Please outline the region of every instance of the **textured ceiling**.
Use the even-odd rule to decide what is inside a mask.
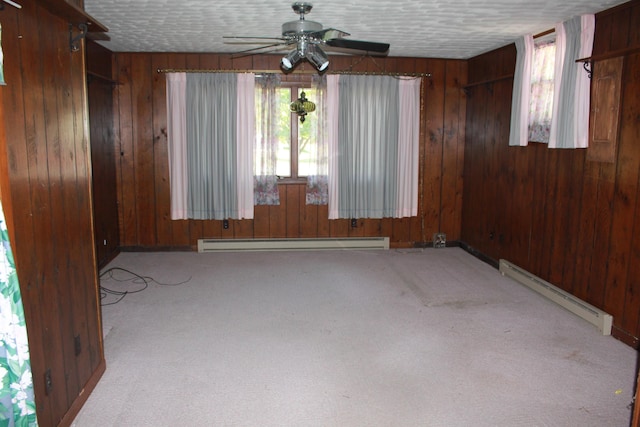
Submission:
[[[306,19],[322,23],[325,28],[334,28],[351,33],[350,39],[391,43],[390,56],[446,58],[466,59],[512,42],[520,35],[544,31],[575,15],[598,12],[624,2],[613,0],[393,0],[321,0],[313,2],[313,9]],[[231,53],[257,46],[224,43],[223,36],[249,36],[280,37],[282,23],[298,19],[288,0],[257,0],[240,2],[211,0],[85,0],[85,10],[108,28],[111,41],[99,42],[114,52],[192,52]]]

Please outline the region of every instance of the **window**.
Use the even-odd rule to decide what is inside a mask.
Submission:
[[[528,141],[548,143],[549,139],[552,117],[554,93],[554,78],[556,46],[554,33],[550,36],[547,36],[536,39],[532,65],[530,91],[528,136]]]
[[[595,18],[593,14],[585,14],[557,24],[554,29],[555,40],[550,43],[542,37],[538,37],[535,44],[531,33],[516,39],[516,65],[514,75],[509,146],[526,146],[529,141],[546,142],[550,148],[588,148],[589,113],[590,109],[590,81],[579,60],[590,57],[592,52],[595,26]]]
[[[276,90],[276,116],[277,156],[276,173],[281,181],[298,181],[311,175],[315,174],[315,162],[312,157],[316,139],[318,122],[315,113],[311,113],[302,124],[296,114],[292,114],[289,108],[290,103],[299,98],[304,90],[306,98],[318,105],[317,90],[311,88],[309,83],[283,81]],[[262,108],[257,98],[256,100],[256,109]],[[259,123],[255,128],[260,129]],[[259,115],[256,115],[258,121]]]

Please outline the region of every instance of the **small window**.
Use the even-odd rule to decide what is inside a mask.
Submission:
[[[316,143],[317,123],[313,114],[309,115],[302,124],[296,114],[292,114],[289,107],[290,103],[298,99],[303,91],[307,99],[317,103],[316,90],[308,87],[301,83],[281,82],[282,87],[277,89],[278,98],[277,109],[277,129],[278,141],[276,173],[280,179],[289,180],[297,180],[315,174],[315,164],[312,160],[312,154]]]
[[[529,117],[528,140],[531,142],[539,142],[548,143],[551,125],[554,93],[554,76],[556,45],[555,40],[555,33],[554,34],[536,39],[533,57],[531,83],[530,89],[531,93],[529,108]]]

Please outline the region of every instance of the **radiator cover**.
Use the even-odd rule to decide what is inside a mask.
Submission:
[[[613,317],[609,314],[557,287],[548,282],[505,260],[501,259],[499,263],[499,270],[502,274],[510,277],[568,310],[586,320],[597,327],[601,331],[603,335],[611,335]]]
[[[371,238],[313,238],[307,239],[303,238],[245,239],[198,239],[198,252],[241,251],[276,251],[299,250],[373,250],[378,249],[389,250],[389,237],[373,237]]]

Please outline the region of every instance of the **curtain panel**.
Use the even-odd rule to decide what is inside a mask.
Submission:
[[[575,17],[555,26],[555,56],[553,76],[553,105],[548,140],[548,148],[586,148],[588,144],[590,101],[590,81],[587,74],[575,60],[591,56],[592,52],[595,28],[595,16],[590,14]],[[511,125],[509,140],[509,146],[526,146],[529,140],[529,128],[538,124],[530,122],[529,110],[539,104],[537,99],[531,99],[531,82],[534,45],[532,35],[526,35],[515,41],[517,52],[512,101]],[[543,143],[547,140],[545,135]]]
[[[534,50],[535,49],[532,35],[526,35],[517,39],[515,43],[517,52],[513,86],[511,121],[509,140],[509,146],[528,146],[528,123],[530,99],[531,76]]]
[[[392,217],[397,218],[417,215],[417,201],[420,88],[421,79],[401,79],[388,76],[332,76],[327,76],[327,134],[329,141],[329,218],[375,218]]]
[[[549,148],[587,148],[588,144],[590,101],[590,80],[581,63],[577,63],[576,59],[591,57],[595,30],[595,17],[592,13],[587,15],[577,16],[556,26],[557,41],[558,47],[556,51],[556,67],[554,87],[554,98],[553,115],[549,140]]]
[[[25,318],[18,279],[2,207],[0,202],[0,380],[2,384],[0,391],[0,425],[7,426],[38,426],[37,420],[29,349]]]
[[[187,139],[186,126],[186,73],[168,73],[166,76],[167,82],[166,86],[167,94],[167,129],[170,188],[171,219],[188,219],[187,206],[187,170],[186,143]]]
[[[307,183],[305,195],[305,201],[307,205],[324,205],[328,204],[328,165],[329,151],[327,134],[327,79],[323,76],[314,76],[312,82],[312,88],[316,90],[316,97],[315,101],[318,107],[310,120],[317,120],[315,139],[315,143],[311,148],[311,160],[313,171],[307,177]]]
[[[254,148],[254,205],[280,205],[278,185],[278,178],[276,174],[278,139],[277,140],[278,124],[277,94],[276,90],[280,83],[280,77],[275,74],[264,74],[256,77],[255,90],[256,119],[255,123],[256,131],[256,140]]]
[[[536,40],[533,58],[533,64],[531,78],[529,112],[528,141],[533,142],[548,143],[552,119],[552,115],[554,98],[553,94],[554,78],[555,36],[550,40]]]
[[[253,218],[253,146],[255,138],[255,78],[254,74],[210,73],[168,73],[167,78],[167,99],[169,159],[172,219],[234,219]]]

